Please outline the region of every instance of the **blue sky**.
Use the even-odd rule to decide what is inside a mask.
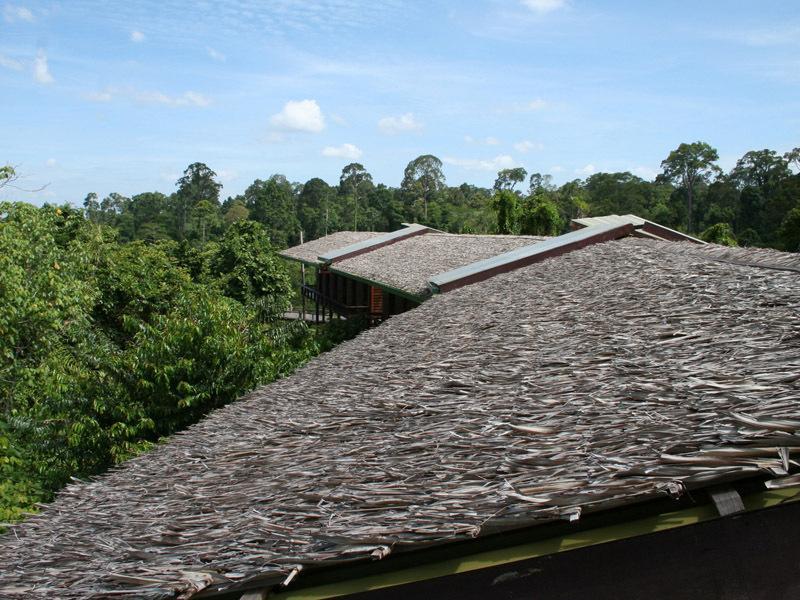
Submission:
[[[656,175],[661,160],[680,143],[703,140],[717,147],[726,170],[747,150],[769,148],[784,152],[800,144],[800,3],[793,1],[706,1],[492,0],[465,2],[374,0],[176,2],[172,0],[123,2],[0,0],[0,161],[18,166],[26,189],[50,184],[37,194],[5,189],[0,198],[81,203],[86,193],[170,191],[189,162],[204,161],[221,176],[224,196],[242,192],[253,180],[279,172],[300,183],[316,175],[335,184],[345,163],[361,161],[377,181],[398,186],[406,163],[420,154],[432,153],[444,161],[448,184],[491,185],[498,168],[517,166],[553,175],[557,183],[602,171],[629,170],[648,179]]]

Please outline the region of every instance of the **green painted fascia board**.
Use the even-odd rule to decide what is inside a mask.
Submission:
[[[627,522],[573,533],[539,541],[479,553],[370,576],[311,587],[273,593],[269,595],[270,600],[319,600],[416,582],[500,565],[657,532],[694,524],[719,517],[712,503],[701,506],[664,513],[655,516]],[[800,486],[750,494],[742,498],[748,511],[771,507],[787,502],[800,500]]]
[[[288,260],[301,263],[311,267],[317,267],[322,264],[318,261],[310,261],[303,259],[295,257],[285,255],[281,253],[277,255],[286,260]]]

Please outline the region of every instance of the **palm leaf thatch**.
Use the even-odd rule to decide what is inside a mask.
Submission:
[[[212,581],[231,588],[255,575],[289,573],[299,564],[383,556],[390,550],[475,536],[514,524],[579,518],[580,514],[737,478],[764,475],[774,487],[795,476],[800,436],[800,278],[795,272],[731,264],[678,244],[631,238],[590,247],[441,295],[318,357],[294,375],[257,390],[154,449],[94,481],[70,485],[44,510],[6,533],[0,545],[1,596],[74,598],[113,595],[141,598],[187,596]],[[755,262],[761,251],[728,250],[738,263]]]

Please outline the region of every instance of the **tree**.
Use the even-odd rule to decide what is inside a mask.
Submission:
[[[530,175],[529,184],[529,194],[531,195],[539,193],[542,191],[548,191],[552,189],[552,176],[548,174],[542,174],[537,172]]]
[[[95,224],[99,224],[100,220],[100,204],[98,201],[98,195],[94,192],[90,192],[85,198],[83,203],[86,213],[86,215],[89,221]]]
[[[187,229],[192,211],[199,202],[206,201],[215,206],[219,207],[219,192],[223,185],[215,181],[216,173],[203,163],[197,162],[188,166],[183,175],[175,184],[178,188],[175,198],[177,233],[179,239],[184,239],[187,234]]]
[[[494,184],[494,190],[500,190],[504,189],[513,191],[516,184],[523,182],[527,175],[527,171],[522,167],[503,169],[499,171]]]
[[[657,181],[666,181],[677,182],[685,191],[687,203],[687,230],[691,233],[693,229],[693,205],[695,186],[700,183],[709,181],[712,175],[719,175],[722,171],[715,163],[719,158],[717,150],[706,143],[699,141],[691,144],[683,143],[675,150],[661,163],[662,173],[658,176]]]
[[[196,223],[196,230],[199,230],[201,242],[205,246],[207,231],[218,223],[219,219],[219,207],[206,200],[200,200],[194,207],[192,211],[192,216]]]
[[[784,249],[791,252],[800,252],[800,205],[790,211],[786,216],[780,228],[780,236]]]
[[[36,189],[27,189],[16,186],[16,182],[20,179],[20,174],[17,172],[16,168],[7,164],[0,167],[0,189],[8,187],[27,192],[37,192],[46,188],[50,184],[46,184]]]
[[[230,203],[225,212],[223,218],[225,224],[229,226],[234,223],[241,220],[247,220],[250,212],[245,205],[244,201],[238,198]]]
[[[516,234],[519,208],[518,205],[518,196],[510,190],[497,190],[492,198],[492,208],[497,212],[496,229],[497,234]]]
[[[784,154],[784,158],[791,166],[792,164],[798,169],[800,169],[800,147],[797,147],[792,150]]]
[[[543,195],[539,195],[529,197],[522,210],[522,214],[520,220],[520,233],[524,235],[532,235],[553,236],[558,235],[562,227],[562,223],[558,208],[555,204]]]
[[[272,314],[278,314],[288,309],[288,300],[292,290],[290,281],[283,263],[275,254],[266,230],[260,223],[249,221],[238,221],[229,227],[220,241],[218,250],[212,259],[210,270],[214,277],[218,277],[225,295],[246,304],[262,301],[269,301]]]
[[[14,182],[18,177],[14,168],[10,165],[5,165],[0,168],[0,189]]]
[[[738,245],[732,228],[729,223],[720,222],[709,227],[700,234],[700,238],[707,242],[727,246],[736,246]]]
[[[757,151],[750,151],[738,160],[730,175],[741,187],[758,187],[765,195],[770,193],[777,185],[781,181],[791,175],[788,160],[772,150],[765,149]]]
[[[131,213],[133,239],[140,239],[155,240],[168,238],[169,210],[169,199],[163,194],[159,192],[145,192],[132,196],[127,206],[127,210]]]
[[[247,188],[244,194],[245,205],[249,212],[249,218],[264,225],[273,245],[280,248],[286,247],[290,241],[294,242],[298,237],[298,223],[295,208],[294,188],[283,175],[275,174],[265,181],[257,180]]]
[[[334,202],[335,191],[325,181],[319,178],[312,178],[304,184],[298,197],[297,210],[300,225],[308,239],[314,239],[326,235],[330,232],[338,229],[338,216]]]
[[[372,177],[360,163],[350,163],[343,168],[340,178],[340,188],[344,191],[349,191],[353,199],[354,211],[353,215],[354,221],[354,230],[358,231],[358,219],[359,197],[362,188],[368,188],[372,186]]]
[[[409,162],[404,171],[404,175],[400,188],[413,200],[422,199],[424,204],[424,218],[427,222],[428,214],[428,205],[435,195],[442,191],[446,185],[445,177],[442,170],[443,164],[440,159],[432,155],[422,155]]]

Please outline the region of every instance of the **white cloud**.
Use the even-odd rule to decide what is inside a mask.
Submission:
[[[727,31],[720,33],[712,34],[712,38],[726,40],[750,46],[761,47],[787,45],[797,45],[800,41],[800,26],[793,24],[778,26],[767,29],[756,29],[740,31]]]
[[[491,146],[495,146],[501,144],[501,140],[497,138],[492,136],[488,136],[484,138],[475,138],[469,135],[465,135],[463,140],[467,143],[472,144],[478,144]]]
[[[564,171],[565,170],[563,166],[559,165],[555,165],[550,168],[550,172],[553,173],[560,173]]]
[[[498,171],[505,168],[511,168],[518,165],[510,155],[499,155],[491,159],[465,159],[449,157],[444,157],[443,162],[469,170],[492,171]]]
[[[537,97],[529,101],[523,102],[518,102],[500,107],[495,111],[501,114],[506,113],[519,113],[539,111],[549,107],[550,105],[547,101],[539,97]]]
[[[138,30],[133,30],[130,34],[130,40],[135,43],[140,43],[144,41],[145,37],[144,33]]]
[[[207,52],[209,57],[216,61],[222,62],[226,61],[226,56],[222,53],[211,47],[207,47]]]
[[[19,71],[23,69],[23,64],[22,62],[7,56],[0,54],[0,66],[5,68]]]
[[[660,172],[650,167],[644,166],[637,166],[632,169],[633,174],[647,180],[654,180]]]
[[[134,98],[141,102],[159,104],[176,107],[182,106],[208,107],[211,102],[205,95],[192,91],[188,91],[178,96],[172,96],[157,91],[152,92],[138,92],[134,94]]]
[[[43,50],[39,50],[33,64],[34,68],[34,77],[36,81],[42,84],[49,84],[55,82],[49,70],[46,54]]]
[[[112,100],[113,96],[110,91],[104,91],[102,92],[92,92],[85,94],[85,99],[95,102],[108,102]]]
[[[340,146],[328,146],[322,149],[322,155],[329,157],[344,158],[354,160],[360,158],[364,152],[355,145],[349,143],[345,143]]]
[[[17,21],[33,22],[35,19],[32,11],[25,7],[6,4],[3,11],[4,17],[5,20],[10,23]]]
[[[223,183],[227,183],[232,181],[238,178],[240,174],[236,171],[231,169],[222,169],[217,171],[217,176],[219,180]]]
[[[514,148],[518,151],[522,153],[526,153],[533,150],[541,150],[544,148],[543,144],[537,142],[533,142],[529,140],[524,140],[514,144]]]
[[[174,107],[190,106],[203,108],[211,105],[211,100],[206,96],[200,93],[192,91],[187,91],[180,95],[171,95],[158,91],[142,91],[131,88],[107,88],[101,91],[90,92],[84,95],[85,99],[94,102],[109,102],[116,98],[125,98],[146,104],[159,104]]]
[[[521,0],[522,4],[533,11],[542,14],[554,11],[563,8],[567,6],[567,0]]]
[[[390,135],[406,132],[422,131],[424,125],[417,120],[413,114],[409,112],[399,116],[391,116],[380,119],[378,123],[378,128],[382,133]]]
[[[588,176],[593,174],[596,172],[596,168],[593,164],[589,163],[583,167],[575,170],[576,174]]]
[[[57,162],[56,159],[52,158],[48,158],[50,159],[47,159],[45,164],[49,167],[53,167],[56,166]]]
[[[284,130],[317,133],[321,132],[325,127],[325,121],[320,107],[315,100],[310,99],[295,101],[288,101],[280,112],[272,116],[270,120],[273,127]]]
[[[540,98],[536,98],[523,106],[523,110],[535,111],[540,110],[547,107],[547,102]]]

